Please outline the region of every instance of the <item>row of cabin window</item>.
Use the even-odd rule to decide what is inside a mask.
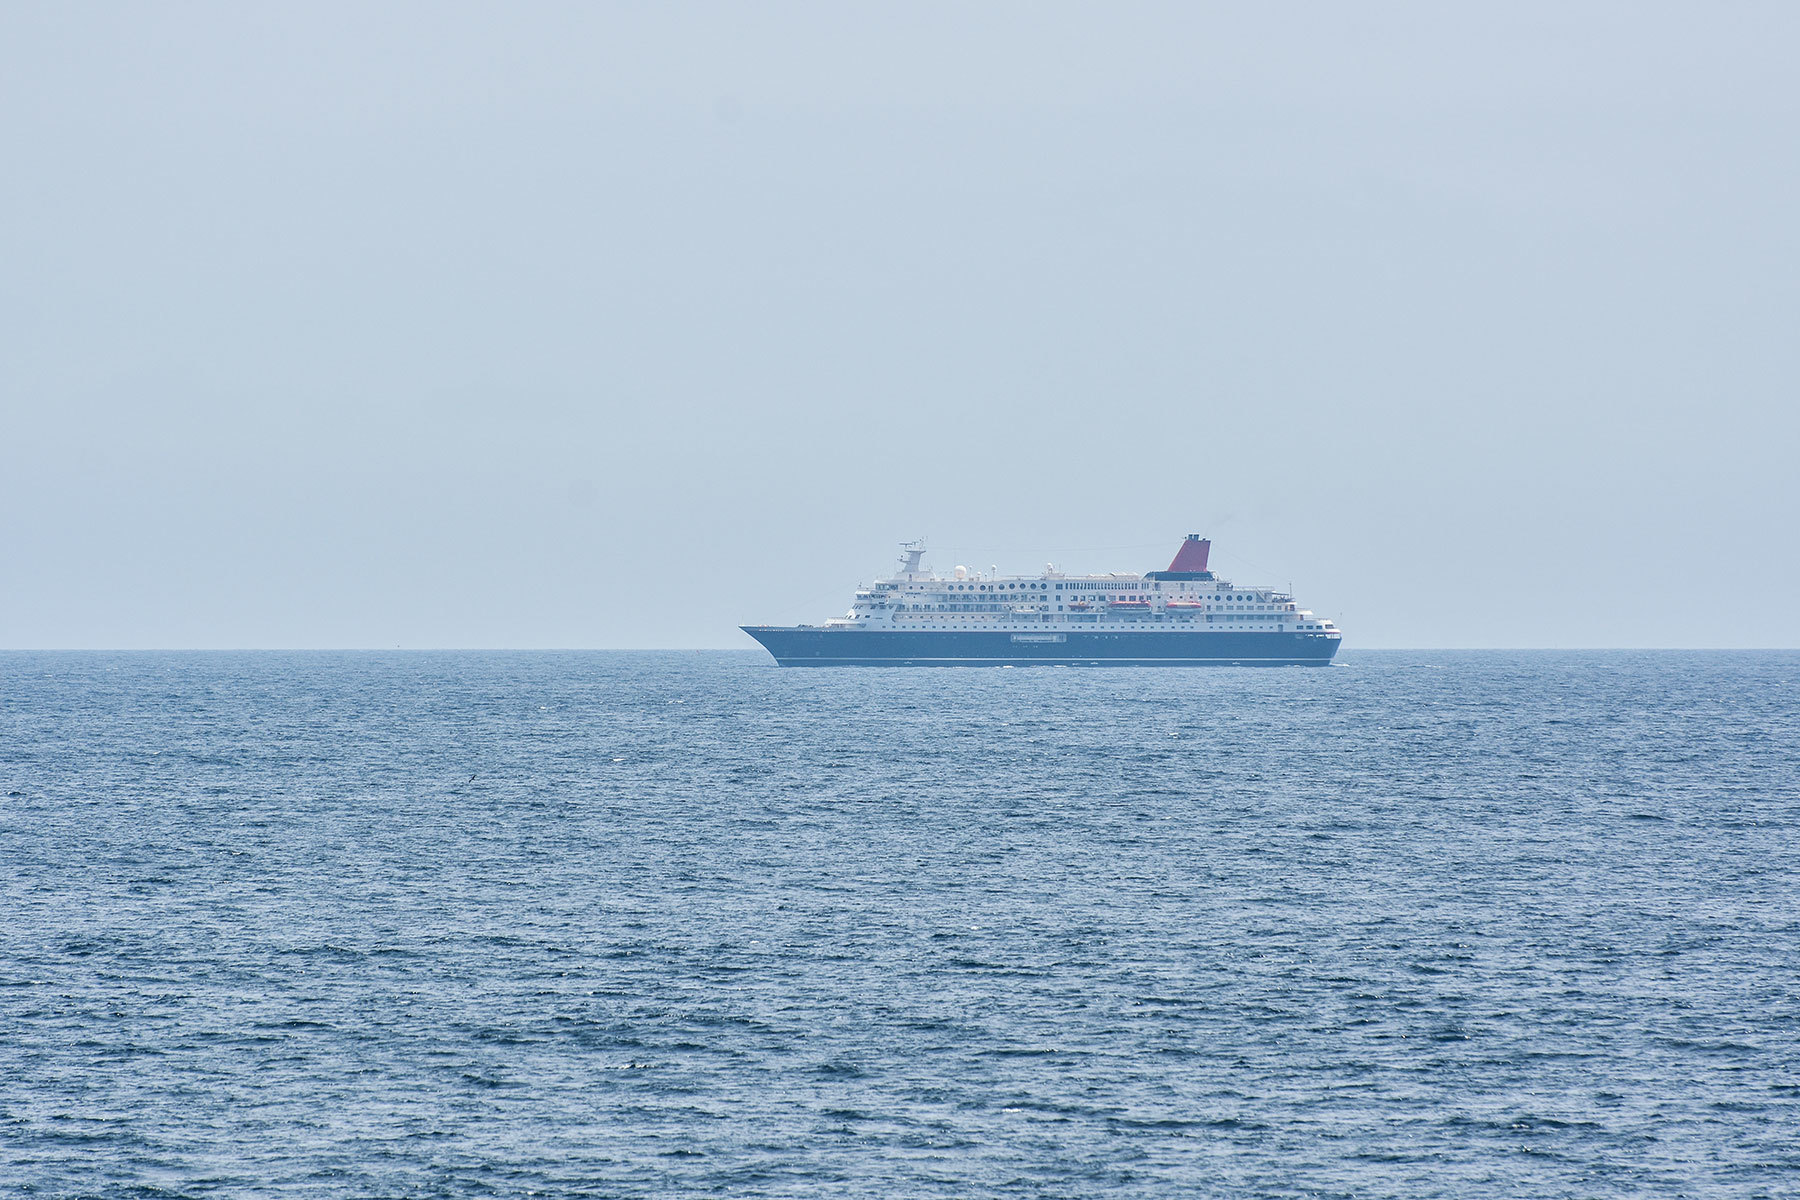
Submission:
[[[1042,583],[1024,583],[1026,584],[992,585],[968,584],[951,586],[948,590],[954,592],[986,592],[995,593],[1011,590],[1047,590],[1049,585]],[[1054,590],[1096,590],[1113,591],[1118,589],[1120,585],[1108,582],[1086,583],[1057,583]],[[1242,595],[1221,592],[1215,594],[1224,602],[1247,602],[1251,600],[1261,600],[1260,596]],[[1135,598],[1150,591],[1161,591],[1160,585],[1149,585],[1128,593]]]

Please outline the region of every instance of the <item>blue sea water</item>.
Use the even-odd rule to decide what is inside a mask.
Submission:
[[[1770,1197],[1800,1194],[1800,664],[1796,653],[1347,653],[1332,670],[778,670],[761,653],[13,653],[0,655],[0,1193],[22,1196],[847,1196]]]

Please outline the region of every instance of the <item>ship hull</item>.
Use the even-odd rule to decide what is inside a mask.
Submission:
[[[1263,631],[1071,631],[1053,634],[1018,634],[1001,631],[931,631],[746,626],[742,629],[769,651],[780,666],[1014,666],[1037,665],[1108,666],[1328,666],[1342,639],[1318,633]]]

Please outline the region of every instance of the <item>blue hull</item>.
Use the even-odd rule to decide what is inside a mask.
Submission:
[[[1090,632],[1074,631],[1052,635],[980,631],[933,632],[801,627],[746,626],[742,629],[767,649],[781,666],[983,666],[1060,665],[1083,666],[1328,666],[1340,643],[1339,637],[1316,633],[1197,631]]]

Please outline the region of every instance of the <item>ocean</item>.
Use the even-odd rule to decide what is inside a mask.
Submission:
[[[761,652],[9,653],[0,656],[0,1194],[24,1197],[1149,1197],[1777,1197],[1800,1193],[1800,652],[1379,652],[1348,649],[1330,670],[1149,669],[779,670]]]

